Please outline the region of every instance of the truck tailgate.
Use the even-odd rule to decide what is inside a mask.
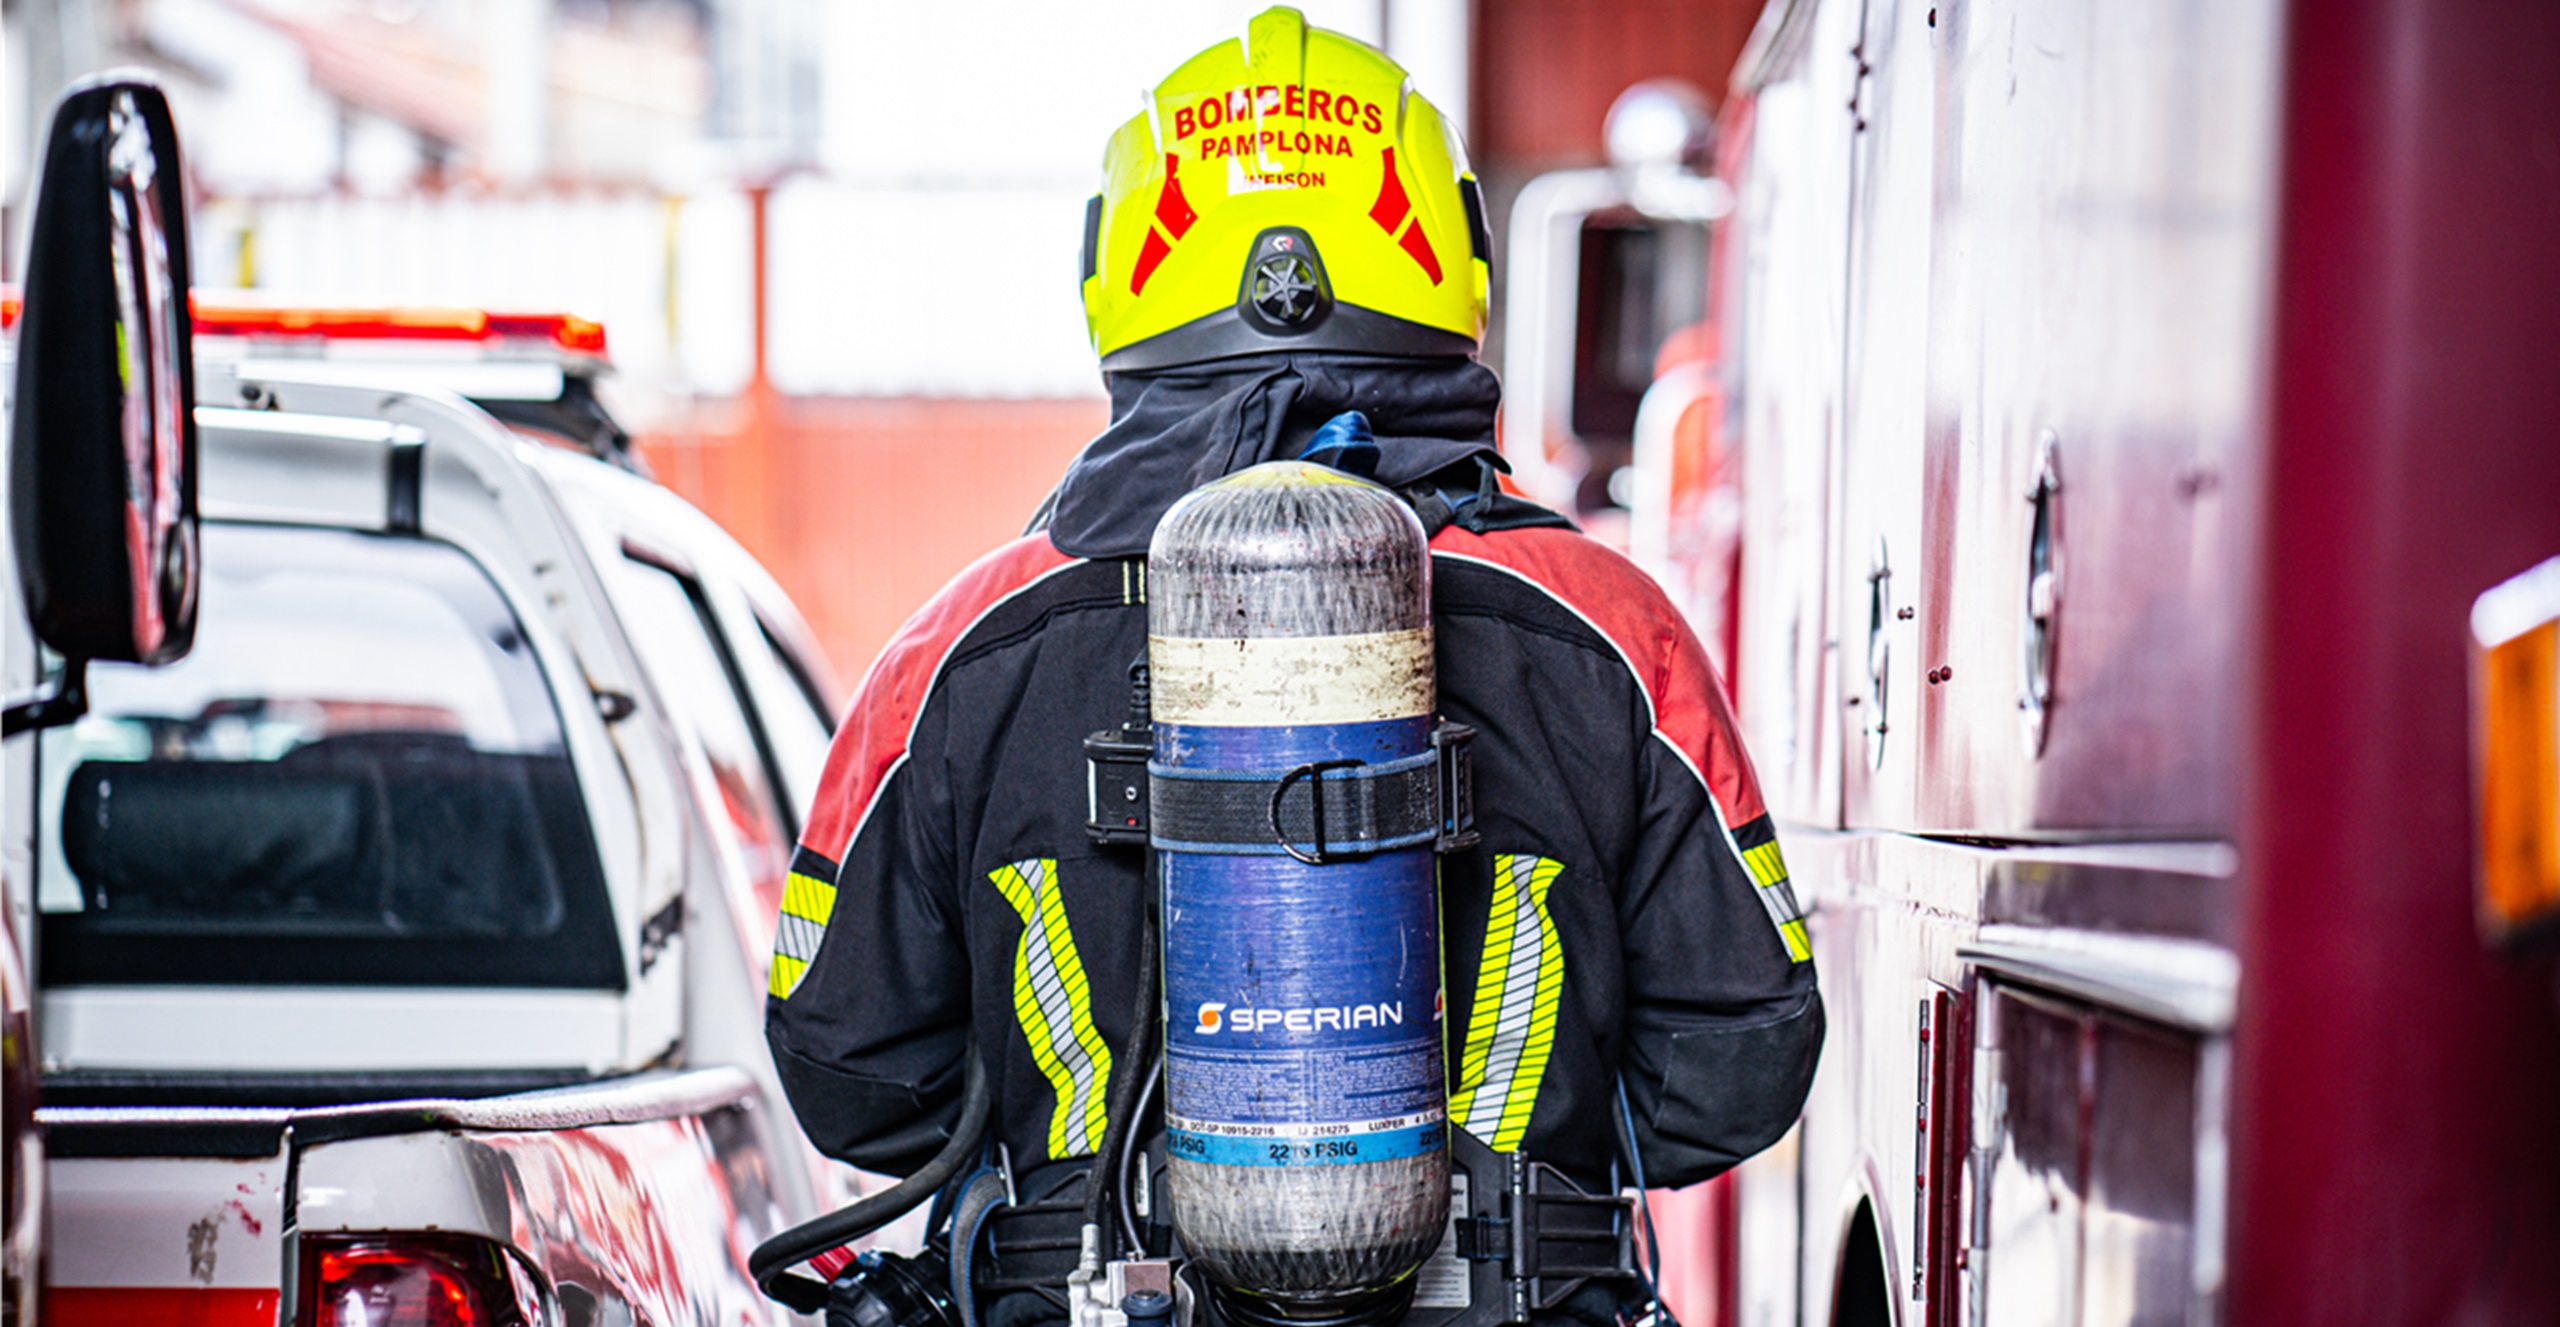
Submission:
[[[284,1273],[283,1208],[288,1171],[283,1110],[47,1110],[50,1204],[44,1320],[53,1327],[276,1327]]]

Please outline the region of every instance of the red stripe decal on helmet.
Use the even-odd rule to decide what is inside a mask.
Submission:
[[[1443,279],[1443,273],[1432,247],[1418,220],[1404,232],[1398,243],[1425,271],[1433,285],[1440,285]]]
[[[1410,213],[1410,202],[1396,171],[1394,148],[1382,149],[1384,160],[1384,171],[1379,195],[1369,214],[1382,229],[1392,235]],[[1427,263],[1426,266],[1436,267],[1436,263]]]
[[[1176,177],[1179,157],[1170,153],[1166,155],[1166,170],[1164,182],[1154,212],[1155,217],[1175,241],[1181,240],[1198,217],[1195,210],[1189,205]]]
[[[1159,232],[1150,227],[1132,271],[1130,288],[1133,295],[1142,294],[1144,286],[1154,271],[1170,253],[1170,245]]]

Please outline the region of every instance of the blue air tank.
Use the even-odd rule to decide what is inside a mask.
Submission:
[[[1412,511],[1387,489],[1321,466],[1277,461],[1239,472],[1188,495],[1162,519],[1149,554],[1149,650],[1153,687],[1152,831],[1163,892],[1169,1210],[1184,1248],[1220,1289],[1280,1310],[1270,1320],[1345,1312],[1409,1293],[1410,1275],[1440,1243],[1449,1197],[1441,948],[1433,838],[1412,798],[1433,778],[1434,664],[1427,541]],[[1316,832],[1318,780],[1328,823]]]

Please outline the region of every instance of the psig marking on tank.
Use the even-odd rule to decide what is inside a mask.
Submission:
[[[1213,1035],[1230,1026],[1242,1034],[1278,1027],[1292,1033],[1399,1025],[1405,1021],[1402,1001],[1332,1007],[1260,1008],[1230,1008],[1225,1002],[1203,1002],[1198,1009],[1195,1030],[1199,1035]]]
[[[1359,1154],[1358,1139],[1327,1139],[1296,1143],[1273,1143],[1268,1145],[1268,1155],[1272,1161],[1306,1160],[1356,1160]]]

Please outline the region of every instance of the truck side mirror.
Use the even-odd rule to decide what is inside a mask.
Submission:
[[[15,406],[9,445],[11,530],[24,601],[36,636],[68,660],[58,695],[9,706],[9,732],[76,718],[80,669],[88,659],[163,664],[185,655],[193,640],[199,575],[188,243],[181,160],[168,103],[146,74],[107,74],[74,86],[59,102],[48,138],[30,243],[18,342]]]

